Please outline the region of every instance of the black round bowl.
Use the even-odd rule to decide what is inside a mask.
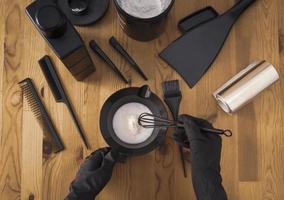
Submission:
[[[158,96],[146,90],[145,91],[145,86],[141,88],[129,88],[123,89],[115,93],[109,97],[103,106],[100,116],[100,128],[103,136],[105,140],[111,147],[119,152],[128,156],[145,154],[152,151],[163,143],[166,135],[167,128],[154,128],[152,135],[145,142],[138,144],[129,144],[122,141],[117,137],[113,129],[112,123],[114,115],[119,108],[124,105],[128,103],[140,103],[144,105],[149,108],[154,115],[167,119],[168,117],[166,109],[163,103]]]
[[[122,28],[127,35],[136,40],[143,41],[149,41],[154,39],[158,37],[164,32],[166,25],[166,19],[170,11],[174,4],[175,0],[171,0],[171,2],[167,8],[160,14],[154,17],[148,18],[140,18],[129,14],[123,9],[121,7],[117,1],[118,0],[114,0],[114,3],[117,10],[118,15],[121,28]]]

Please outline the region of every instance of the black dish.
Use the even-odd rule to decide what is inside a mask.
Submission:
[[[129,144],[122,141],[117,137],[113,129],[112,123],[114,115],[119,108],[123,105],[134,102],[143,104],[151,110],[153,114],[167,119],[168,117],[166,109],[159,97],[151,92],[150,91],[148,86],[144,86],[141,88],[135,88],[137,87],[123,89],[115,93],[109,97],[103,106],[100,116],[100,127],[102,135],[107,143],[114,149],[125,155],[129,156],[146,154],[150,152],[162,144],[163,144],[166,134],[167,128],[155,128],[151,136],[145,142],[138,144]]]
[[[76,13],[74,7],[72,11],[72,0],[58,0],[58,5],[63,12],[64,12],[67,17],[72,23],[72,24],[80,26],[85,26],[93,24],[97,22],[104,16],[108,9],[109,5],[109,0],[84,0],[81,7],[77,9],[78,11],[82,8],[82,11]]]

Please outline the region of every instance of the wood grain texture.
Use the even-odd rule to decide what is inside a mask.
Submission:
[[[218,127],[231,129],[234,133],[233,138],[223,138],[222,161],[222,172],[224,185],[230,199],[280,200],[284,199],[284,116],[284,84],[281,80],[266,91],[234,116],[229,116],[218,108],[212,96],[212,92],[253,60],[265,59],[275,65],[283,79],[284,72],[284,0],[258,0],[239,20],[234,27],[222,51],[210,70],[193,89],[189,89],[181,77],[157,56],[159,52],[181,34],[176,27],[178,20],[190,13],[211,4],[221,13],[234,4],[236,0],[204,0],[194,1],[176,0],[175,6],[169,16],[165,33],[155,40],[147,43],[138,42],[126,36],[121,29],[113,4],[102,21],[91,27],[77,28],[86,43],[94,38],[132,82],[130,86],[139,86],[147,84],[162,98],[161,82],[165,80],[180,79],[183,96],[181,112],[209,119]],[[127,86],[95,55],[89,51],[98,70],[83,82],[77,82],[51,50],[26,16],[24,10],[31,0],[0,0],[0,64],[0,200],[28,199],[32,197],[38,200],[62,200],[68,192],[69,185],[83,160],[91,151],[86,151],[65,105],[56,103],[37,63],[38,59],[47,54],[51,56],[82,124],[93,150],[106,146],[99,129],[99,112],[106,99],[114,92]],[[176,144],[168,137],[164,146],[147,155],[131,158],[124,164],[117,164],[111,181],[97,199],[102,200],[184,200],[195,199],[190,176],[186,179],[184,178]],[[66,150],[56,155],[42,155],[42,132],[23,98],[17,83],[27,77],[31,77],[42,94],[42,98],[66,146]],[[117,37],[144,70],[150,79],[147,83],[117,54],[108,43],[108,39],[113,35]],[[190,163],[186,168],[190,173]]]

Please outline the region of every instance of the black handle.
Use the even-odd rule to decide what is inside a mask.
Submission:
[[[65,103],[69,111],[82,139],[87,149],[88,147],[89,149],[89,145],[86,138],[83,130],[69,100],[66,94],[62,84],[60,80],[53,64],[49,56],[46,55],[38,61],[44,75],[52,92],[54,97],[57,102],[61,102]]]
[[[127,84],[129,83],[129,82],[120,71],[112,61],[106,54],[99,46],[94,40],[91,40],[89,44],[90,48],[106,63],[110,66],[115,73]]]
[[[144,73],[141,69],[133,59],[123,47],[114,36],[109,39],[109,41],[110,45],[122,55],[129,63],[143,78],[143,79],[147,81],[148,79]]]
[[[228,130],[217,129],[211,128],[207,128],[201,127],[200,129],[203,131],[211,133],[213,133],[221,135],[225,135],[227,137],[231,137],[233,134],[231,130],[227,129]]]
[[[152,91],[151,91],[149,86],[147,85],[143,85],[145,86],[140,87],[138,94],[138,96],[142,97],[140,98],[149,99],[151,97],[152,93]]]
[[[241,0],[229,10],[224,14],[227,15],[225,14],[229,15],[233,20],[237,20],[240,15],[251,5],[255,2],[257,1],[255,0]]]
[[[65,102],[67,98],[60,80],[59,79],[59,78],[52,62],[49,56],[46,55],[38,61],[39,64],[44,75],[51,90],[56,101],[59,102]]]

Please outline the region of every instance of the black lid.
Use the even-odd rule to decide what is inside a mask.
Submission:
[[[60,36],[65,32],[66,28],[66,20],[63,13],[59,10],[57,6],[53,5],[44,5],[37,10],[36,15],[36,22],[38,26],[46,37],[51,38],[55,38]]]

